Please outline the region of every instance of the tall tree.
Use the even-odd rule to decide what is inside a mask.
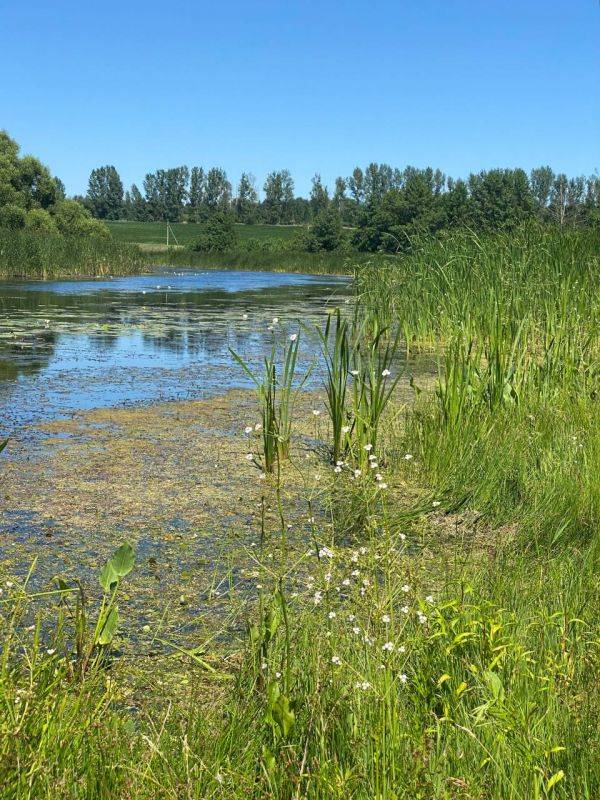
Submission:
[[[203,212],[205,208],[206,198],[206,177],[204,169],[198,166],[194,166],[191,170],[190,177],[190,186],[188,200],[190,221],[199,222],[204,216]]]
[[[379,164],[372,162],[368,166],[365,172],[364,181],[364,185],[365,197],[367,202],[379,202],[389,190],[393,187],[394,177],[394,173],[391,167],[385,163]]]
[[[294,185],[292,177],[288,170],[282,170],[278,171],[274,171],[268,174],[263,187],[265,195],[263,205],[265,220],[272,224],[280,224],[292,221],[294,197]]]
[[[252,174],[244,172],[240,177],[235,204],[235,210],[238,221],[247,224],[256,222],[257,212],[258,193],[255,187],[255,179]]]
[[[365,200],[365,184],[363,171],[360,167],[356,167],[353,171],[347,182],[352,199],[357,206],[361,205]]]
[[[537,168],[532,169],[530,173],[530,185],[538,216],[541,220],[547,216],[547,207],[549,203],[554,177],[553,170],[548,166],[542,166]]]
[[[347,188],[346,180],[342,177],[337,177],[335,181],[335,188],[332,200],[332,204],[343,222],[350,222],[350,210],[348,198],[346,194]]]
[[[229,208],[231,201],[231,183],[227,180],[227,175],[224,169],[213,167],[207,173],[205,192],[205,201],[208,208],[211,213],[217,210],[225,211]]]
[[[165,170],[161,169],[153,173],[148,173],[144,179],[144,187],[146,204],[151,220],[176,222],[181,220],[187,197],[187,186],[189,178],[189,169],[185,166]]]
[[[310,195],[310,200],[313,216],[315,217],[327,208],[329,204],[329,194],[327,189],[323,184],[320,174],[316,173],[312,179],[312,183]]]
[[[530,218],[534,215],[535,205],[526,173],[521,169],[494,169],[469,176],[469,187],[474,209],[474,220],[478,227],[484,229],[503,229],[512,228]]]
[[[89,179],[86,200],[86,204],[95,218],[114,220],[121,218],[123,212],[124,193],[122,181],[115,167],[111,165],[107,165],[92,170]]]

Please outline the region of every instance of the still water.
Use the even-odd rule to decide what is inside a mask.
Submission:
[[[327,309],[344,303],[351,295],[350,279],[342,277],[236,271],[174,270],[163,268],[149,274],[108,279],[12,283],[0,283],[0,434],[22,433],[25,426],[67,416],[77,410],[136,403],[196,398],[250,385],[241,368],[232,359],[230,347],[257,368],[275,341],[281,342],[298,328],[300,321],[309,327],[324,320]],[[316,351],[316,340],[303,333],[299,370],[309,367]]]

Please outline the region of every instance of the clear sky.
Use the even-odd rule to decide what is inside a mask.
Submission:
[[[382,160],[396,166],[438,166],[456,177],[493,166],[535,166],[548,163],[556,170],[578,175],[600,169],[600,6],[597,0],[409,0],[358,2],[354,0],[283,0],[279,2],[115,0],[66,2],[62,0],[0,0],[0,124],[29,152],[40,157],[64,181],[69,193],[84,193],[91,168],[108,163],[116,165],[126,185],[141,181],[146,171],[183,164],[224,167],[235,183],[244,169],[255,173],[259,186],[270,169],[290,169],[299,193],[306,193],[317,170],[331,186],[336,175],[348,175],[354,166]]]

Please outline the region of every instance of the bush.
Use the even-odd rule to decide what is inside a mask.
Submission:
[[[319,252],[323,251],[330,252],[339,250],[345,243],[340,215],[335,208],[330,207],[320,212],[315,218],[309,228],[298,235],[295,240],[295,248],[302,251],[313,252]]]
[[[60,233],[67,236],[90,236],[98,238],[110,238],[110,232],[106,225],[100,221],[92,218],[88,210],[78,202],[74,200],[63,200],[55,206],[54,217],[57,226]]]
[[[35,208],[28,211],[25,220],[25,228],[29,231],[37,233],[56,234],[58,231],[57,226],[53,218],[47,210]]]
[[[217,212],[204,222],[201,227],[201,233],[197,240],[191,245],[191,249],[196,252],[222,252],[234,249],[238,243],[238,235],[234,225],[234,218],[229,212]]]
[[[0,227],[9,229],[10,230],[17,230],[23,228],[25,225],[26,215],[24,210],[19,206],[12,204],[8,204],[0,207]]]

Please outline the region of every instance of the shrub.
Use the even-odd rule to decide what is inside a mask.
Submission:
[[[238,235],[234,225],[234,218],[230,213],[221,211],[216,213],[208,219],[202,224],[200,236],[196,240],[191,246],[191,249],[197,252],[221,252],[234,249],[238,242]]]
[[[91,236],[99,238],[110,238],[110,232],[106,225],[98,220],[93,219],[87,209],[77,201],[73,200],[63,200],[55,206],[54,217],[57,226],[60,233],[67,236]]]
[[[307,231],[302,233],[298,238],[297,243],[300,249],[310,252],[328,251],[330,252],[340,249],[344,241],[341,219],[339,214],[336,209],[332,207],[328,207],[316,215],[315,219]]]
[[[12,230],[17,230],[23,228],[25,224],[26,215],[24,210],[18,206],[13,204],[8,204],[0,207],[0,227]]]
[[[56,234],[58,230],[54,219],[47,210],[34,208],[28,211],[25,218],[25,228],[29,231],[39,233]]]

